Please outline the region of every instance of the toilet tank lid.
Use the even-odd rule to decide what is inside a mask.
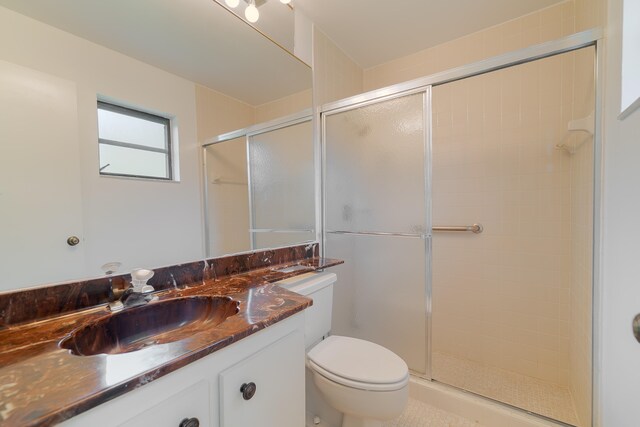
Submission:
[[[276,284],[290,291],[303,295],[308,295],[335,283],[337,279],[336,273],[323,272],[319,273],[313,272],[281,280],[283,281],[276,282]]]
[[[371,342],[354,338],[339,336],[330,336],[311,349],[308,354],[308,359],[328,372],[343,378],[364,383],[377,384],[390,384],[404,381],[408,376],[408,367],[404,360],[391,351],[384,347]]]

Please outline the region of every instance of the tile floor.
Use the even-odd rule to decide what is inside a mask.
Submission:
[[[578,422],[572,398],[568,389],[555,384],[548,383],[541,380],[463,359],[440,353],[434,352],[432,363],[433,378],[440,382],[455,386],[526,410],[573,425],[578,425]],[[397,426],[419,426],[432,424],[397,424]]]
[[[462,417],[427,404],[416,399],[410,398],[407,407],[400,417],[394,420],[383,423],[383,427],[484,427],[479,424]]]

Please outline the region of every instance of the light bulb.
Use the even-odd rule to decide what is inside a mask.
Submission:
[[[281,0],[279,1],[283,4],[288,4],[292,1],[290,0]]]
[[[249,4],[245,10],[245,16],[248,21],[252,23],[254,23],[258,21],[259,17],[259,12],[255,4],[251,3],[252,4]]]
[[[234,8],[238,6],[240,1],[241,0],[225,0],[225,4],[226,3],[228,7]]]

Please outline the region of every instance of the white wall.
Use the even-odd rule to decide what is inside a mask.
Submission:
[[[601,386],[599,391],[601,416],[600,425],[604,427],[634,427],[640,425],[640,407],[638,400],[640,393],[640,345],[632,336],[631,323],[634,316],[640,312],[640,275],[638,271],[640,230],[636,225],[640,216],[640,138],[640,111],[636,112],[623,121],[618,120],[621,92],[621,44],[622,0],[608,0],[607,32],[605,56],[604,145],[603,204],[603,234],[601,321],[598,326],[601,338],[598,349],[601,357],[600,368],[597,374]]]
[[[82,244],[86,254],[86,264],[81,276],[97,276],[100,272],[100,266],[108,261],[123,261],[123,271],[139,266],[158,266],[203,258],[203,225],[201,202],[201,185],[196,127],[195,87],[192,82],[8,10],[0,7],[0,59],[73,82],[77,85],[78,118],[77,127],[80,144],[83,224],[84,232]],[[99,94],[128,104],[173,117],[174,139],[179,148],[179,182],[158,182],[98,176],[98,161],[96,98]],[[12,289],[11,284],[6,284],[5,289]]]

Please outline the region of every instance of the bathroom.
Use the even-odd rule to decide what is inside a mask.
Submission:
[[[3,214],[0,295],[0,425],[198,425],[280,425],[488,426],[637,426],[640,412],[632,398],[640,393],[639,345],[631,332],[638,307],[635,222],[639,208],[631,191],[640,178],[634,160],[638,154],[637,74],[633,60],[638,12],[631,0],[585,0],[500,2],[371,2],[255,1],[260,19],[249,25],[243,13],[252,2],[190,0],[179,5],[157,0],[98,2],[0,0],[0,61],[2,81],[0,210]],[[348,420],[316,382],[311,344],[305,341],[323,302],[328,304],[329,326],[315,332],[325,344],[329,333],[378,345],[359,361],[374,360],[374,352],[401,360],[406,401],[380,421]],[[137,350],[113,354],[107,340],[82,340],[74,321],[81,315],[103,320],[153,308],[164,306],[186,326],[173,337],[156,335]],[[119,118],[143,120],[162,128],[160,145],[140,147],[106,125]],[[301,272],[307,277],[335,277],[331,298],[292,293]],[[122,289],[139,279],[157,287],[141,308]],[[210,330],[186,336],[214,304],[224,314]],[[249,372],[262,380],[242,379],[242,393],[227,385]],[[388,405],[366,397],[370,412]],[[216,291],[192,284],[225,283]],[[122,152],[141,156],[122,162]]]

